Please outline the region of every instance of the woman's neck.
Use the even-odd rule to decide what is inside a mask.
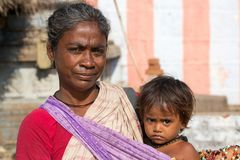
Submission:
[[[61,86],[59,90],[55,92],[54,96],[59,100],[68,105],[75,106],[85,106],[90,104],[94,102],[98,95],[99,89],[100,88],[96,85],[91,88],[87,90],[81,91],[76,91],[67,89]]]

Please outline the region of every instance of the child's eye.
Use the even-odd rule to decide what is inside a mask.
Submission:
[[[155,122],[156,120],[152,118],[146,118],[146,121],[149,122]]]
[[[168,119],[164,119],[163,121],[162,119],[162,123],[165,125],[169,125],[171,122],[172,121]]]

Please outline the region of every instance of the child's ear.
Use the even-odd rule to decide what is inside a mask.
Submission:
[[[181,125],[179,133],[180,132],[181,133],[186,127],[186,125],[182,124]]]

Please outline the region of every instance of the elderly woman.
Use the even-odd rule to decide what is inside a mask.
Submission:
[[[141,132],[138,120],[133,108],[126,94],[122,88],[115,85],[111,85],[103,82],[97,81],[103,71],[106,61],[106,55],[108,35],[110,30],[110,26],[107,20],[100,11],[84,3],[78,3],[65,6],[55,11],[48,19],[48,37],[47,52],[58,73],[60,85],[58,90],[51,96],[47,100],[44,104],[30,113],[23,121],[19,130],[17,145],[16,159],[96,159],[169,159],[168,156],[158,152],[148,146],[142,144]]]

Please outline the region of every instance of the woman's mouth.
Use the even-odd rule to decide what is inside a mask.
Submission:
[[[96,75],[97,74],[93,74],[79,73],[75,73],[74,75],[77,79],[85,81],[92,81],[90,80],[95,79]]]

